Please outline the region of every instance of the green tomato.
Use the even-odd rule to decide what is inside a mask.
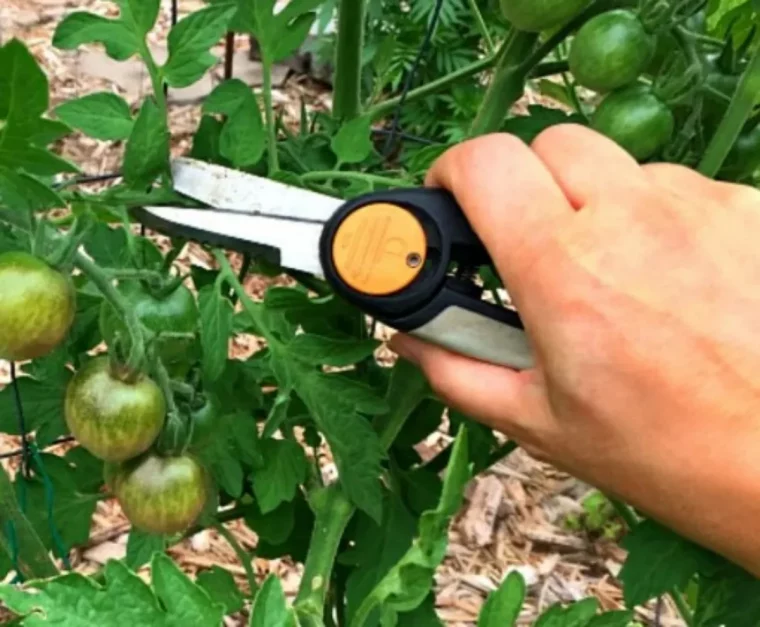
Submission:
[[[160,298],[154,295],[139,282],[130,282],[119,285],[119,291],[128,299],[140,321],[152,332],[196,333],[199,321],[199,314],[196,302],[191,291],[182,284],[170,294]],[[187,374],[196,356],[196,345],[193,339],[161,338],[157,341],[158,355],[172,377],[182,378]],[[111,345],[117,331],[123,337],[127,337],[127,327],[109,303],[105,300],[101,307],[99,320],[101,333],[107,344]]]
[[[191,416],[192,424],[192,445],[197,446],[205,444],[212,438],[214,431],[219,425],[219,420],[221,411],[218,402],[213,396],[209,396],[203,404],[192,412]]]
[[[591,0],[501,0],[501,10],[504,17],[517,29],[526,32],[539,32],[555,28],[565,23],[574,17],[591,4]]]
[[[71,432],[83,447],[96,457],[106,462],[123,462],[143,453],[153,444],[161,430],[165,419],[166,405],[162,391],[151,379],[143,375],[138,375],[135,381],[123,380],[114,372],[108,357],[96,357],[88,362],[70,381],[66,390],[64,406],[65,420]]]
[[[579,31],[572,44],[569,56],[569,67],[575,79],[580,85],[601,93],[609,92],[634,83],[649,67],[655,53],[657,45],[657,38],[646,31],[640,20],[633,12],[625,10],[616,10],[600,14],[588,21]]]
[[[760,168],[760,124],[750,131],[742,133],[731,150],[719,174],[719,179],[739,182],[744,182],[751,178]]]
[[[156,534],[170,534],[184,532],[196,521],[203,509],[209,494],[208,478],[202,466],[191,456],[162,457],[154,454],[149,454],[125,465],[119,476],[114,492],[126,516],[134,527],[144,532]]]
[[[76,293],[69,278],[51,267],[41,259],[24,252],[8,252],[0,255],[0,359],[11,361],[23,361],[41,357],[51,352],[63,342],[73,323],[76,309]]]
[[[651,157],[665,146],[672,136],[675,128],[675,119],[669,107],[653,94],[650,88],[642,85],[635,85],[608,95],[593,114],[591,122],[592,128],[612,139],[639,161],[643,161]]]

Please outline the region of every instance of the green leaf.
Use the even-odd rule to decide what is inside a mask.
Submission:
[[[220,293],[219,285],[215,283],[202,289],[198,295],[201,326],[200,334],[203,353],[202,358],[202,367],[204,375],[210,381],[214,381],[222,375],[226,365],[229,352],[229,339],[232,333],[232,320],[234,312],[229,300]]]
[[[117,0],[121,10],[122,21],[141,39],[145,37],[153,28],[157,20],[161,4],[160,0]]]
[[[179,88],[186,87],[196,82],[218,61],[208,50],[216,44],[225,33],[230,19],[237,10],[234,4],[227,3],[212,5],[190,14],[178,22],[171,30],[168,37],[169,58],[163,68],[163,74],[169,85]]]
[[[224,606],[226,615],[240,611],[244,606],[244,596],[239,590],[231,573],[223,568],[215,565],[210,569],[200,572],[197,577],[197,582],[209,595],[213,601]]]
[[[505,123],[503,130],[517,136],[525,142],[530,143],[545,129],[558,124],[568,123],[587,124],[582,116],[575,114],[568,114],[561,110],[532,104],[528,109],[528,114],[509,118]]]
[[[635,613],[631,610],[621,610],[617,611],[612,611],[597,615],[590,620],[586,625],[586,627],[628,627],[634,619]]]
[[[371,127],[372,119],[369,117],[359,117],[343,125],[335,136],[331,142],[331,147],[340,162],[347,164],[362,162],[369,157],[373,149],[373,145],[371,139]]]
[[[229,443],[226,435],[213,439],[200,450],[196,452],[198,456],[209,470],[213,478],[225,492],[234,498],[239,498],[243,492],[244,472],[240,461],[229,453]]]
[[[284,502],[273,511],[264,515],[256,502],[245,515],[245,523],[264,541],[273,545],[281,544],[289,538],[295,526],[295,508],[292,501]]]
[[[62,172],[76,173],[80,171],[75,165],[45,149],[27,144],[20,144],[12,142],[0,142],[3,146],[0,150],[0,167],[14,168],[24,170],[29,174],[44,177],[52,176]]]
[[[713,571],[700,573],[699,590],[694,618],[694,627],[756,627],[760,622],[760,580],[728,561],[723,561],[722,565]]]
[[[310,364],[342,367],[352,365],[372,356],[380,344],[378,340],[370,339],[361,340],[353,339],[340,339],[325,337],[309,334],[302,334],[297,336],[287,345],[294,357]]]
[[[338,373],[323,376],[319,381],[324,394],[333,394],[337,398],[339,394],[341,406],[346,408],[351,407],[353,411],[373,416],[383,414],[389,411],[388,401],[379,394],[377,390],[362,382],[349,378],[344,374]]]
[[[34,57],[22,42],[13,38],[4,46],[0,48],[0,118],[6,121],[0,141],[0,146],[11,137],[15,139],[28,138],[35,130],[41,115],[46,112],[49,104],[48,85],[47,78]]]
[[[8,168],[0,166],[0,204],[13,210],[28,212],[33,211],[40,211],[64,207],[65,203],[54,191],[36,179],[28,175],[14,172]]]
[[[120,268],[127,265],[128,258],[127,236],[122,226],[112,227],[102,223],[96,223],[87,234],[84,240],[84,245],[87,252],[100,266],[108,268]]]
[[[94,138],[102,140],[123,140],[128,138],[134,125],[129,106],[125,100],[118,95],[108,92],[101,92],[88,95],[78,99],[66,102],[55,109],[56,116],[70,126],[77,129]]]
[[[189,579],[169,557],[164,554],[158,553],[152,558],[151,567],[154,589],[168,615],[167,626],[176,627],[185,627],[189,625],[219,625],[223,619],[224,607],[220,604],[213,602],[205,591]]]
[[[287,23],[284,23],[283,16],[279,14],[277,20],[279,33],[280,37],[275,37],[270,40],[270,54],[271,58],[274,63],[285,60],[298,50],[307,38],[312,27],[316,19],[316,13],[306,13],[299,16]]]
[[[276,576],[270,575],[265,581],[257,595],[251,613],[249,627],[297,627],[297,622],[293,610],[288,607],[284,592],[280,581]]]
[[[23,493],[28,518],[44,544],[48,549],[59,548],[58,542],[54,537],[54,528],[66,550],[76,545],[85,543],[89,536],[93,513],[100,496],[96,494],[83,494],[68,490],[59,476],[55,482],[55,490],[49,494],[41,478],[28,479],[17,477],[16,487],[20,502]]]
[[[169,132],[166,125],[165,117],[153,99],[149,98],[144,101],[135,123],[127,144],[123,165],[123,173],[125,182],[134,188],[146,188],[160,175],[169,172]]]
[[[526,585],[522,576],[513,570],[504,580],[498,589],[489,595],[479,615],[477,627],[512,627],[517,621],[525,599]]]
[[[435,572],[445,556],[448,544],[448,528],[451,520],[460,508],[463,498],[464,490],[471,476],[471,472],[467,460],[468,455],[467,434],[466,429],[461,428],[454,444],[451,460],[447,470],[441,498],[436,509],[425,512],[420,519],[418,530],[418,536],[409,550],[385,577],[381,580],[362,604],[356,614],[366,618],[376,606],[381,606],[384,612],[405,612],[412,611],[424,602],[432,586]]]
[[[386,493],[383,509],[383,522],[379,525],[362,512],[357,515],[355,531],[352,536],[353,548],[341,557],[341,563],[354,566],[346,582],[347,615],[350,621],[361,602],[404,555],[410,547],[416,531],[416,519],[410,514],[396,493]]]
[[[219,163],[221,155],[219,146],[221,133],[223,128],[223,123],[209,115],[203,115],[193,139],[192,147],[190,153],[190,157],[194,159],[201,160],[213,163]],[[197,269],[195,266],[191,269],[195,273]]]
[[[111,560],[105,566],[104,573],[105,585],[99,585],[93,580],[77,573],[70,573],[48,580],[35,581],[23,589],[14,585],[0,585],[0,598],[11,610],[24,617],[21,624],[30,627],[41,627],[45,625],[101,625],[105,627],[120,625],[149,625],[153,627],[219,627],[223,618],[223,606],[213,603],[206,592],[187,578],[166,555],[157,555],[152,563],[153,589],[119,561]]]
[[[598,602],[595,598],[590,598],[573,603],[566,607],[556,604],[550,607],[535,623],[535,627],[583,627],[595,616],[598,606]]]
[[[65,50],[72,50],[84,44],[99,43],[104,45],[108,56],[119,61],[127,60],[138,52],[140,42],[133,32],[120,20],[111,20],[86,12],[75,12],[66,16],[58,25],[53,36],[52,42],[55,47]]]
[[[229,116],[222,130],[219,147],[221,155],[228,159],[237,167],[243,167],[256,164],[261,158],[264,153],[266,142],[266,134],[257,100],[249,90],[249,94]]]
[[[56,382],[39,382],[29,377],[20,377],[17,381],[18,389],[21,397],[28,433],[44,429],[48,435],[42,440],[38,439],[37,444],[44,447],[57,437],[68,432],[63,416],[63,400],[65,392],[65,384]],[[0,391],[0,432],[15,435],[20,435],[13,389],[10,385]]]
[[[631,607],[644,603],[677,587],[684,587],[696,572],[705,567],[709,568],[714,559],[713,554],[653,521],[648,520],[639,524],[624,540],[623,545],[629,552],[619,576],[624,586],[624,596],[627,606]]]
[[[295,496],[299,485],[306,480],[307,472],[307,460],[303,450],[298,443],[290,440],[272,440],[263,441],[263,447],[264,467],[255,469],[252,475],[253,488],[260,508],[263,514],[271,513],[283,502],[291,501]]]
[[[229,79],[219,84],[209,95],[205,100],[202,106],[202,112],[205,114],[218,114],[228,116],[232,115],[243,103],[250,102],[251,92],[251,88],[245,83],[239,79]]]
[[[70,133],[72,129],[64,123],[59,121],[41,118],[35,124],[36,128],[28,139],[31,144],[42,147],[47,146],[61,139]]]
[[[128,567],[135,571],[152,560],[154,554],[164,552],[168,545],[166,538],[164,536],[146,533],[133,528],[130,531],[127,542],[127,546],[125,562]]]
[[[71,469],[73,477],[73,484],[76,490],[86,493],[94,493],[99,491],[102,485],[103,466],[103,462],[94,456],[81,446],[70,449],[66,452],[64,458]]]

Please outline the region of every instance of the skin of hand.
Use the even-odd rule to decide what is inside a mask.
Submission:
[[[531,454],[635,506],[639,511],[760,576],[760,259],[760,192],[750,187],[713,181],[685,167],[668,164],[640,165],[613,142],[584,127],[561,124],[544,132],[529,146],[511,135],[493,134],[470,140],[446,152],[431,168],[426,185],[451,190],[487,248],[526,327],[535,356],[536,368],[519,372],[465,358],[399,333],[390,345],[401,356],[420,365],[437,394],[452,407],[511,437]]]

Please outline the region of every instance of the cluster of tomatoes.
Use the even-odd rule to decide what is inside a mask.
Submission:
[[[576,84],[599,94],[603,98],[589,119],[591,127],[614,140],[641,162],[660,155],[673,140],[677,129],[682,123],[673,112],[683,101],[683,90],[674,96],[673,87],[689,69],[694,71],[695,82],[681,86],[699,90],[703,100],[701,125],[709,132],[714,131],[725,113],[746,64],[732,42],[728,41],[723,53],[697,43],[698,67],[672,68],[673,76],[669,77],[664,69],[682,47],[679,38],[684,34],[698,37],[706,35],[705,11],[699,10],[684,18],[676,19],[668,11],[669,2],[646,0],[626,2],[620,1],[617,7],[594,15],[575,32],[570,44],[568,65]],[[502,14],[517,29],[528,32],[550,32],[567,23],[593,4],[590,0],[500,0]],[[720,174],[720,178],[742,181],[752,176],[760,166],[760,127],[757,119],[749,121]],[[693,103],[682,108],[689,112],[696,110]]]
[[[139,369],[129,369],[111,352],[88,359],[69,381],[62,401],[67,425],[82,447],[104,462],[105,480],[134,527],[149,533],[166,534],[182,532],[195,522],[208,500],[209,481],[203,466],[191,455],[182,451],[166,454],[159,445],[167,429],[167,405],[164,393],[154,380]],[[21,252],[0,254],[0,360],[25,361],[45,357],[65,342],[76,315],[76,292],[69,277],[32,254]],[[184,332],[191,338],[198,326],[197,305],[191,292],[182,285],[175,285],[166,294],[156,295],[137,280],[120,285],[119,290],[134,310],[141,324],[159,337],[162,331]],[[158,356],[175,377],[186,373],[192,360],[193,339],[181,338],[156,343]],[[196,444],[208,437],[216,418],[211,403],[205,402],[199,405],[181,404],[186,420],[193,423]],[[126,327],[105,299],[100,310],[100,332],[110,347],[118,332],[126,336]]]

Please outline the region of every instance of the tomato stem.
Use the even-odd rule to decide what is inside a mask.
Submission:
[[[250,598],[254,598],[258,590],[256,579],[251,563],[251,557],[240,545],[232,533],[226,528],[222,522],[215,520],[214,527],[217,531],[227,542],[231,546],[242,565],[245,571],[250,590]]]
[[[470,10],[476,22],[477,27],[480,31],[486,45],[487,52],[491,55],[495,53],[495,48],[493,40],[489,32],[488,27],[477,3],[477,0],[469,0]]]
[[[370,174],[360,172],[328,171],[313,171],[301,175],[301,181],[306,182],[312,181],[335,180],[357,181],[366,182],[375,185],[383,185],[391,187],[397,187],[401,186],[408,187],[412,187],[413,183],[405,180]]]
[[[746,70],[740,80],[736,91],[723,119],[706,150],[698,168],[701,173],[712,178],[716,177],[748,120],[752,114],[760,93],[760,47],[754,54]]]
[[[366,19],[366,0],[340,0],[338,14],[334,88],[333,116],[338,119],[349,120],[358,117],[361,113],[361,75]]]
[[[268,152],[269,176],[271,177],[279,171],[279,160],[277,142],[277,132],[275,124],[275,119],[272,95],[272,63],[263,45],[261,51],[262,64],[263,84],[262,88],[265,108],[265,113],[268,136]]]
[[[490,84],[478,113],[471,126],[469,135],[476,136],[498,131],[501,127],[512,106],[523,95],[527,77],[534,66],[526,66],[524,60],[533,50],[538,39],[538,35],[534,33],[527,33],[513,29],[508,36],[498,54],[499,58]]]

